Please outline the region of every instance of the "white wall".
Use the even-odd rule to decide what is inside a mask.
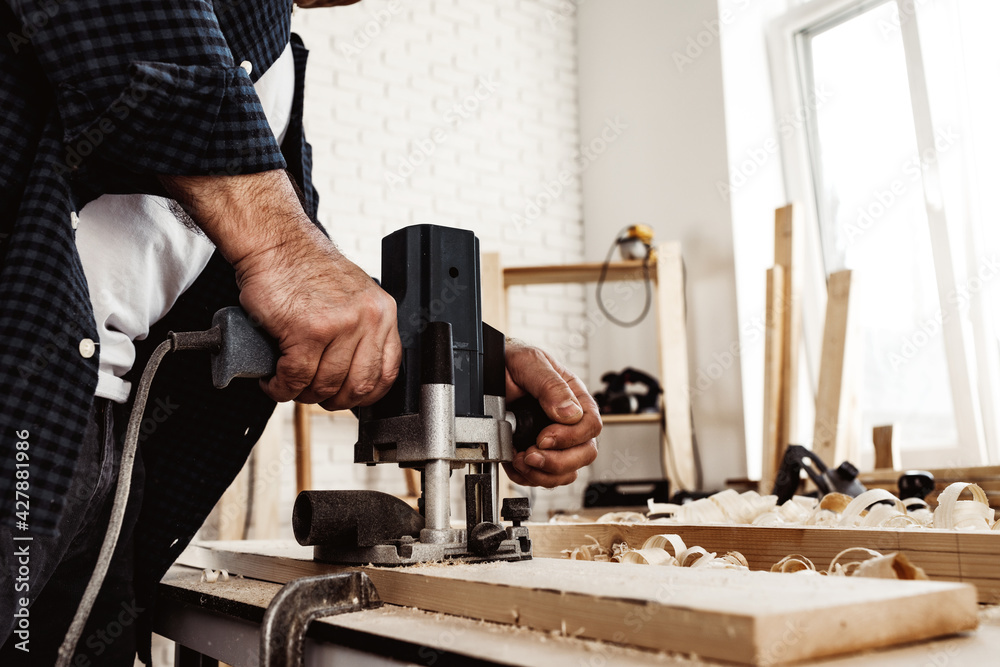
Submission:
[[[773,265],[774,235],[774,210],[786,204],[779,144],[782,134],[802,123],[802,117],[794,116],[776,122],[771,91],[765,31],[772,20],[788,9],[790,0],[720,0],[720,35],[730,177],[717,183],[718,197],[731,204],[739,312],[739,344],[745,417],[748,474],[753,479],[760,479],[763,432],[764,340],[766,271]],[[804,395],[800,397],[800,429],[794,436],[802,443],[811,440],[811,393],[803,380]]]
[[[590,0],[580,4],[577,13],[579,67],[580,135],[584,145],[599,135],[609,120],[619,119],[624,131],[583,173],[583,202],[587,259],[601,260],[614,236],[625,225],[639,221],[654,226],[658,240],[680,240],[687,268],[688,342],[694,424],[706,488],[720,488],[727,478],[746,474],[740,362],[733,352],[739,350],[732,222],[729,203],[721,198],[716,184],[729,181],[717,5],[712,0],[632,0],[625,2]],[[610,324],[598,327],[589,340],[592,387],[603,372],[631,365],[658,374],[654,320],[651,316],[639,329],[623,329]],[[606,429],[596,475],[608,475],[614,452],[622,460],[636,461],[623,476],[633,479],[659,476],[656,427],[629,427],[627,431]],[[619,306],[621,316],[637,313],[641,307],[641,290]],[[596,308],[591,297],[587,308]]]
[[[579,175],[572,167],[577,148],[575,18],[561,13],[559,1],[479,2],[475,0],[432,0],[416,3],[367,0],[351,7],[295,11],[292,25],[311,51],[306,84],[306,133],[314,148],[314,179],[320,195],[320,217],[342,250],[373,275],[380,273],[380,238],[394,230],[415,223],[434,223],[475,230],[483,252],[500,252],[506,265],[575,262],[583,257]],[[580,287],[557,287],[535,290],[525,298],[511,299],[510,333],[562,353],[574,370],[585,377],[589,360],[584,350],[567,345],[564,339],[585,311]],[[356,426],[352,417],[314,419],[313,459],[315,488],[356,488],[369,486],[392,492],[404,490],[403,475],[394,465],[369,469],[352,463]],[[578,504],[583,490],[578,487],[536,494],[535,506],[542,515],[548,506]],[[294,493],[291,469],[284,470],[280,515],[287,525]],[[283,407],[285,453],[291,449],[290,409]]]

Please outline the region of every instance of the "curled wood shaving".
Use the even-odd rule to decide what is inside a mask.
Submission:
[[[230,577],[228,571],[224,569],[217,570],[209,569],[203,569],[200,579],[200,582],[205,583],[228,582]]]
[[[848,495],[841,493],[831,493],[824,496],[820,502],[819,507],[822,510],[827,510],[836,513],[841,513],[846,509],[853,499]]]
[[[895,496],[891,493],[882,489],[872,489],[862,493],[853,499],[843,511],[841,517],[840,525],[845,526],[850,526],[859,525],[861,518],[862,512],[874,504],[881,501],[889,501],[893,502],[896,509],[896,514],[906,514],[906,509],[902,502]]]
[[[989,507],[987,495],[977,484],[957,482],[950,485],[938,495],[938,508],[934,511],[934,526],[940,528],[966,530],[989,529],[994,526],[995,512]],[[966,488],[973,494],[973,500],[957,500]]]
[[[677,565],[677,560],[663,549],[657,548],[644,549],[630,550],[623,555],[620,562],[655,565]]]
[[[749,569],[745,557],[737,552],[730,552],[718,559],[716,553],[710,552],[699,546],[688,547],[680,536],[675,534],[660,534],[648,538],[640,549],[631,550],[624,544],[614,545],[621,550],[610,559],[617,562],[697,568],[737,569]]]
[[[694,567],[704,566],[715,560],[716,553],[710,553],[702,547],[698,546],[693,546],[684,552],[683,559],[679,560],[682,567]],[[691,556],[696,556],[696,560],[691,560]]]
[[[746,558],[744,557],[742,553],[735,551],[729,551],[720,559],[722,560],[743,568],[749,569],[749,565]]]
[[[925,580],[929,579],[924,570],[917,566],[913,565],[903,553],[894,552],[889,554],[876,556],[860,563],[852,576],[861,577],[910,580]]]
[[[645,541],[642,548],[659,548],[665,550],[668,543],[673,551],[673,556],[679,559],[681,555],[687,548],[685,543],[679,535],[673,534],[662,534],[652,536]]]
[[[610,512],[603,515],[596,520],[596,523],[641,523],[646,521],[647,519],[644,515],[638,512],[630,512]]]
[[[881,556],[880,552],[870,549],[862,547],[852,547],[844,550],[838,553],[832,560],[828,569],[828,573],[833,576],[850,576],[857,568],[861,562],[856,560],[846,564],[842,564],[839,562],[841,558],[850,554],[862,554],[868,558],[877,557]]]
[[[627,543],[621,542],[612,545],[612,551],[610,560],[614,562],[620,562],[625,553],[629,552],[629,547]]]
[[[781,559],[771,567],[771,572],[793,573],[803,571],[809,571],[816,572],[815,566],[810,559],[801,555],[790,555]]]
[[[585,535],[591,540],[591,544],[582,545],[571,550],[570,549],[562,550],[561,553],[566,554],[569,559],[574,560],[597,561],[607,561],[610,559],[609,554],[609,550],[601,545],[596,538],[590,535]]]

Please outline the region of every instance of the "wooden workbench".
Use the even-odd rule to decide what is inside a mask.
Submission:
[[[601,640],[659,652],[680,652],[745,664],[780,664],[903,644],[973,630],[978,622],[974,588],[966,584],[828,577],[539,559],[515,563],[431,564],[399,568],[364,567],[384,602],[470,618],[572,637]],[[193,567],[221,568],[280,584],[305,576],[342,572],[351,568],[314,562],[311,550],[289,542],[250,542],[203,543],[191,545],[178,562]],[[549,664],[543,661],[519,664]]]
[[[361,656],[375,652],[390,659],[425,665],[466,665],[485,664],[556,667],[578,667],[582,665],[722,665],[693,656],[639,650],[607,643],[421,611],[387,604],[384,608],[322,619],[312,625],[307,644],[313,664],[361,664]],[[234,578],[227,582],[200,583],[200,570],[177,566],[161,581],[154,629],[159,634],[237,667],[256,665],[258,629],[265,608],[281,585],[250,579]],[[980,613],[980,627],[975,632],[907,646],[802,664],[829,667],[909,667],[916,665],[993,665],[1000,650],[1000,607],[982,607]]]
[[[691,664],[691,660],[606,643],[418,610],[387,604],[381,608],[326,618],[315,622],[308,633],[307,648],[313,664],[361,664],[361,654],[375,654],[391,660],[438,667],[483,664],[558,667],[579,667],[584,664],[653,666]],[[159,585],[155,632],[210,657],[238,667],[256,666],[259,640],[259,626],[266,607],[282,585],[253,579],[233,578],[227,582],[203,583],[200,570],[176,565]],[[378,664],[378,659],[370,659],[364,664]]]

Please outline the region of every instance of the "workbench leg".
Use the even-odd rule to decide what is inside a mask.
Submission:
[[[199,653],[195,650],[175,643],[174,667],[219,667],[219,661]]]

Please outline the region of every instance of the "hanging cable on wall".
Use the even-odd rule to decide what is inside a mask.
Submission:
[[[636,326],[644,320],[650,310],[652,299],[652,289],[649,272],[649,264],[653,256],[652,242],[653,236],[653,229],[646,225],[638,224],[625,227],[617,234],[609,249],[606,259],[602,265],[600,274],[597,284],[596,296],[598,307],[608,320],[619,326],[627,328]],[[622,258],[626,260],[642,259],[643,278],[645,291],[645,298],[643,310],[636,319],[629,321],[621,320],[608,311],[602,299],[602,293],[613,254],[616,248],[620,251]]]

